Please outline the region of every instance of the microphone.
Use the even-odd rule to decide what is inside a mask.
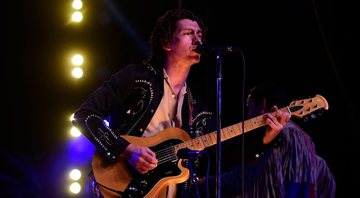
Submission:
[[[177,153],[177,156],[182,159],[189,159],[189,158],[201,156],[203,154],[205,154],[205,151],[201,150],[191,150],[188,148],[181,148],[183,149],[179,149]]]
[[[237,51],[240,51],[241,49],[237,47],[232,46],[216,47],[210,47],[204,44],[200,44],[196,47],[195,51],[201,54],[201,53],[212,52],[225,53],[229,53]]]

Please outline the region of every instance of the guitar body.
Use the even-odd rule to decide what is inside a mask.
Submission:
[[[104,198],[129,197],[156,197],[169,185],[175,183],[181,183],[186,181],[189,177],[189,170],[182,165],[182,160],[176,157],[174,160],[168,160],[163,163],[159,162],[157,167],[145,174],[140,174],[128,164],[127,160],[121,157],[119,157],[115,163],[108,163],[102,156],[100,153],[96,152],[92,160],[92,169],[97,183],[101,184],[99,188]],[[177,144],[190,139],[189,135],[181,129],[177,128],[170,128],[162,131],[153,137],[147,138],[143,138],[131,136],[120,136],[130,142],[142,146],[148,147],[155,152],[159,150],[163,150]],[[102,186],[110,188],[117,191],[122,192],[122,194],[117,193]]]

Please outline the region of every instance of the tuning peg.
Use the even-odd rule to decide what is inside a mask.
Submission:
[[[325,110],[323,109],[321,109],[318,113],[319,116],[322,116],[324,114]]]
[[[303,120],[303,122],[307,122],[308,121],[308,117],[304,117]]]
[[[313,113],[313,114],[310,115],[311,118],[314,119],[318,116],[317,115]]]

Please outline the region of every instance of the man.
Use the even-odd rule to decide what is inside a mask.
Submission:
[[[200,136],[210,131],[213,115],[204,104],[191,93],[187,80],[191,67],[200,62],[201,55],[195,49],[205,40],[206,28],[200,18],[190,11],[185,9],[174,9],[168,11],[158,19],[150,39],[152,54],[149,59],[142,64],[130,64],[113,75],[89,96],[75,113],[73,123],[96,147],[100,156],[93,164],[95,189],[99,196],[114,195],[119,194],[125,196],[141,197],[146,195],[174,197],[187,195],[188,186],[182,186],[181,191],[177,189],[175,184],[184,182],[182,176],[172,180],[174,175],[157,178],[162,174],[161,170],[166,169],[162,164],[164,160],[164,154],[157,153],[145,144],[151,142],[161,143],[169,137],[176,136],[176,130],[165,130],[174,127],[183,129],[191,139]],[[267,120],[268,126],[262,142],[267,143],[272,141],[290,118],[290,113],[278,110],[278,116],[268,115]],[[120,135],[124,135],[143,138],[132,141]],[[109,127],[104,123],[105,118],[109,121]],[[164,174],[175,171],[171,169]],[[126,165],[121,164],[125,161]]]
[[[234,166],[224,173],[221,178],[222,184],[222,197],[242,197],[261,198],[265,197],[304,198],[335,198],[336,184],[333,175],[325,160],[316,153],[314,143],[309,135],[294,121],[288,121],[280,133],[274,140],[263,149],[264,153],[262,157],[249,156],[242,167],[238,160]],[[247,99],[248,115],[249,119],[259,116],[271,111],[271,108],[274,103],[278,104],[285,103],[285,92],[276,83],[268,83],[253,88],[250,92]],[[208,179],[211,198],[215,194],[214,190],[215,180],[211,175]],[[244,138],[246,139],[255,137],[264,132],[264,127],[251,132],[252,136]],[[245,146],[245,151],[254,147],[253,143],[246,141]],[[233,151],[238,149],[241,143],[237,142],[237,146],[232,145],[226,148]],[[240,156],[233,154],[237,152],[232,152],[233,159]],[[205,191],[204,183],[201,189]]]

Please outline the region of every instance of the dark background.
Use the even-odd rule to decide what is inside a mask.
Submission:
[[[7,2],[2,6],[1,43],[1,55],[2,114],[0,157],[0,197],[67,197],[62,192],[66,185],[65,171],[69,162],[64,153],[69,138],[67,134],[70,128],[68,117],[96,87],[112,73],[129,63],[140,62],[146,55],[146,41],[157,18],[167,9],[181,6],[192,9],[204,17],[209,28],[208,43],[220,46],[236,46],[242,50],[242,54],[238,52],[224,56],[223,75],[224,117],[229,119],[225,123],[238,116],[241,104],[237,98],[241,94],[242,80],[244,75],[246,88],[259,83],[275,82],[288,92],[284,95],[290,99],[299,99],[320,94],[327,99],[330,108],[322,116],[303,125],[315,142],[318,154],[324,158],[333,172],[337,183],[337,197],[358,193],[357,187],[359,175],[357,159],[360,153],[358,147],[359,131],[356,125],[359,118],[355,95],[358,91],[357,85],[359,60],[358,39],[359,13],[354,1],[325,0],[259,1],[202,1],[198,0],[174,1],[170,0],[146,1],[135,0],[130,1],[90,0],[84,2],[85,20],[80,24],[68,23],[71,10],[71,1],[25,1]],[[214,58],[209,54],[204,56],[204,63],[194,68],[194,73],[200,74],[199,85],[209,82],[207,89],[215,90],[216,80]],[[85,53],[85,78],[75,81],[69,77],[69,55],[76,50]],[[242,72],[245,66],[245,76]]]

